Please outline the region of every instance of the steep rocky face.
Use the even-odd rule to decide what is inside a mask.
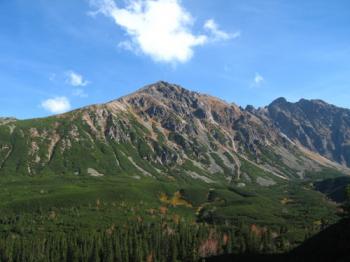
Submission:
[[[183,159],[182,153],[189,159],[194,155],[199,158],[191,160],[201,162],[202,168],[209,168],[212,172],[220,171],[220,166],[212,155],[217,154],[229,168],[223,170],[232,170],[236,177],[240,177],[240,158],[245,158],[265,167],[270,171],[282,176],[294,176],[300,171],[302,172],[311,166],[317,169],[317,165],[302,156],[296,157],[298,150],[275,128],[270,120],[262,117],[258,117],[253,113],[243,109],[234,104],[230,104],[217,98],[189,91],[179,86],[160,82],[144,88],[129,96],[119,99],[111,104],[115,103],[122,104],[141,119],[147,127],[151,123],[168,139],[167,143],[174,143],[171,147],[176,149],[180,155],[179,159]],[[304,166],[297,165],[298,159],[306,165]],[[227,158],[227,154],[232,157]]]
[[[147,87],[129,96],[117,100],[117,102],[125,103],[132,108],[132,111],[146,121],[151,121],[159,123],[161,127],[169,132],[178,132],[189,137],[196,137],[204,142],[208,142],[208,135],[213,137],[218,142],[236,151],[237,146],[255,148],[257,144],[265,145],[278,140],[278,134],[265,125],[260,118],[258,118],[249,112],[241,109],[236,104],[229,104],[217,98],[189,91],[179,86],[170,84],[163,82],[158,83]]]
[[[230,104],[217,98],[189,91],[179,86],[163,82],[159,82],[143,88],[132,94],[105,104],[90,106],[65,114],[42,119],[36,119],[21,121],[8,121],[0,124],[0,174],[24,174],[28,175],[51,174],[67,174],[96,176],[113,175],[125,175],[138,179],[145,177],[157,179],[192,179],[207,183],[256,183],[262,186],[269,186],[281,181],[304,177],[310,171],[314,172],[327,168],[337,169],[344,171],[343,167],[323,158],[317,154],[315,148],[308,146],[313,152],[307,152],[290,140],[294,138],[294,133],[280,131],[278,121],[270,119],[283,112],[281,120],[288,110],[272,109],[257,110],[253,108],[243,109],[234,104]]]
[[[308,100],[302,99],[296,103],[291,103],[282,98],[276,100],[267,107],[268,115],[279,129],[292,140],[301,144],[309,149],[322,155],[332,160],[345,165],[350,166],[350,110],[337,107],[320,100]]]

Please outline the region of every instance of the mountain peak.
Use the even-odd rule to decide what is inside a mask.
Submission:
[[[182,87],[178,85],[174,84],[164,81],[159,81],[152,84],[147,85],[139,89],[135,92],[125,96],[121,98],[121,99],[133,97],[143,95],[149,95],[156,98],[162,98],[160,97],[172,99],[177,98],[181,96],[194,96],[199,94],[197,93],[189,90]]]
[[[219,98],[209,95],[189,90],[179,85],[163,81],[159,81],[152,84],[145,86],[142,88],[131,94],[117,100],[122,101],[138,98],[144,98],[149,97],[160,102],[173,103],[196,104],[204,101],[213,103],[214,104],[224,104],[229,106],[238,107],[233,103],[229,104],[229,103]]]
[[[282,105],[291,104],[295,106],[312,105],[327,106],[331,105],[326,102],[322,100],[318,99],[309,99],[301,98],[298,102],[294,103],[290,102],[285,98],[284,97],[280,97],[271,102],[269,106],[278,106]]]
[[[326,102],[320,99],[310,99],[310,100],[302,98],[302,100],[301,98],[298,102],[298,104],[311,104],[325,106],[331,105]]]
[[[281,97],[280,97],[276,99],[272,102],[271,102],[270,106],[277,105],[281,105],[286,104],[289,102],[285,99],[287,98]]]
[[[191,92],[190,91],[178,85],[164,81],[161,80],[151,84],[145,86],[135,92],[136,93],[142,92],[145,93],[157,91],[160,92],[168,91],[177,92],[181,92],[184,90]]]

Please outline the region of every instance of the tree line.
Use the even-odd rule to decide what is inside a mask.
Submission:
[[[261,228],[255,225],[247,225],[241,224],[237,226],[212,226],[204,224],[172,223],[165,221],[157,223],[138,222],[134,221],[120,226],[113,225],[105,230],[96,231],[88,230],[74,230],[68,233],[54,230],[50,232],[33,231],[29,233],[24,230],[18,231],[13,230],[0,234],[0,261],[92,261],[119,261],[123,262],[144,261],[150,262],[165,261],[197,261],[201,258],[220,254],[241,253],[247,252],[252,253],[272,253],[285,251],[289,248],[286,236],[287,230],[284,226],[277,232],[273,232],[266,228]]]

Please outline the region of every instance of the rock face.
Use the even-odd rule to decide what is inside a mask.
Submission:
[[[3,124],[7,124],[13,122],[17,121],[16,120],[15,118],[11,118],[7,117],[6,118],[0,117],[0,125]]]
[[[278,134],[265,125],[262,120],[249,112],[241,109],[236,104],[229,104],[217,98],[189,91],[179,86],[170,84],[163,82],[158,83],[147,87],[129,96],[116,100],[121,103],[125,103],[139,116],[145,121],[152,121],[160,124],[160,128],[167,130],[169,132],[176,132],[199,140],[204,143],[208,143],[211,138],[217,143],[227,147],[235,151],[240,149],[249,148],[253,150],[257,150],[258,145],[265,145],[271,142],[275,142],[279,139]]]
[[[207,183],[216,183],[224,181],[228,183],[254,183],[265,186],[270,186],[281,180],[302,179],[307,172],[330,168],[346,172],[350,171],[331,160],[350,165],[347,143],[349,136],[349,114],[347,110],[328,105],[320,101],[301,101],[294,105],[280,98],[265,109],[255,109],[251,106],[244,109],[216,98],[187,90],[177,85],[159,82],[143,88],[134,93],[106,104],[90,106],[65,114],[42,119],[4,121],[0,125],[0,175],[25,174],[34,176],[39,174],[110,175],[124,175],[141,178],[195,179]],[[304,147],[308,148],[310,152],[306,152]]]
[[[278,129],[286,135],[292,140],[297,142],[311,150],[327,158],[350,167],[350,110],[334,106],[320,100],[308,100],[302,99],[296,103],[287,102],[284,98],[279,98],[273,102],[267,107],[268,115],[274,123]]]

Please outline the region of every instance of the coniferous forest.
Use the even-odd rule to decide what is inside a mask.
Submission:
[[[296,233],[289,231],[294,229],[287,225],[275,226],[259,225],[250,223],[246,220],[237,221],[215,222],[197,216],[196,220],[190,220],[181,215],[181,206],[164,205],[158,210],[150,209],[145,218],[135,213],[136,208],[121,204],[123,210],[127,210],[134,216],[113,223],[102,220],[110,215],[108,204],[99,200],[92,205],[69,208],[46,208],[30,209],[24,213],[5,212],[0,215],[0,261],[123,261],[148,261],[195,261],[214,256],[229,254],[275,254],[288,252],[298,244],[291,240]],[[307,239],[328,225],[322,224],[318,225],[302,228],[303,239]],[[173,213],[171,209],[180,209]],[[349,208],[347,204],[343,208]],[[299,244],[303,241],[299,239]]]
[[[13,229],[7,233],[2,232],[0,242],[0,261],[196,261],[203,258],[221,254],[242,253],[274,253],[288,250],[287,240],[282,231],[276,239],[269,230],[260,230],[255,226],[250,227],[243,225],[236,227],[215,227],[202,224],[172,223],[165,221],[158,223],[146,223],[140,222],[128,223],[121,226],[114,225],[102,232],[73,230],[69,232],[49,232],[41,233],[39,227],[36,232],[23,229],[19,227]],[[7,222],[9,226],[13,221],[2,221],[2,225]]]

